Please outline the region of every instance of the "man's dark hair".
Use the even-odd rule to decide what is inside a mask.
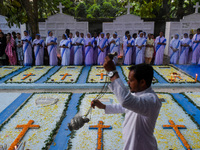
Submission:
[[[198,28],[197,31],[200,31],[200,28]]]
[[[139,65],[132,66],[128,69],[131,71],[134,71],[134,76],[135,78],[139,83],[143,78],[146,82],[147,87],[150,87],[153,79],[153,73],[154,75],[153,71],[153,67],[151,65],[147,64],[137,64]]]

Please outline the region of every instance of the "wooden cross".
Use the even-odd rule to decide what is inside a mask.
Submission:
[[[61,80],[63,80],[68,76],[73,76],[70,74],[67,73],[59,75],[64,77],[61,78]]]
[[[104,76],[107,76],[107,74],[102,73],[100,74],[96,74],[96,76],[100,76],[100,79],[103,80]]]
[[[21,79],[22,80],[24,80],[30,76],[35,76],[35,74],[31,73],[23,75],[26,76]]]
[[[25,135],[28,130],[31,129],[37,129],[41,127],[38,125],[31,125],[35,122],[33,120],[29,120],[29,122],[27,124],[23,125],[18,125],[17,124],[16,129],[22,129],[22,130],[18,136],[11,145],[8,150],[14,150],[16,145],[20,142]]]
[[[170,125],[163,125],[163,129],[173,129],[175,133],[178,137],[185,148],[187,150],[192,150],[192,149],[184,137],[179,130],[180,129],[187,129],[185,125],[175,125],[174,121],[173,120],[169,120]]]
[[[195,8],[195,13],[198,13],[198,9],[200,8],[199,2],[197,2],[195,6],[192,7]]]
[[[93,125],[89,126],[89,129],[98,129],[97,142],[97,150],[103,150],[103,129],[111,129],[113,128],[109,125],[102,125],[105,123],[103,121],[99,121],[98,124],[99,125]]]
[[[62,12],[62,8],[64,8],[64,5],[63,7],[61,2],[60,1],[59,6],[56,7],[59,8],[60,12],[61,14]]]
[[[130,3],[129,1],[127,6],[124,7],[127,8],[127,14],[130,14],[130,8],[132,8],[132,5],[131,7]]]

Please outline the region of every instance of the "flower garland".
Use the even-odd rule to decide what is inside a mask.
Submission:
[[[89,83],[105,83],[105,78],[107,75],[107,73],[103,67],[104,66],[92,66],[89,71],[86,82]]]
[[[26,133],[29,129],[30,128],[32,128],[37,129],[41,127],[38,125],[32,125],[34,122],[34,120],[29,120],[28,124],[22,125],[18,125],[17,124],[16,129],[21,129],[22,127],[22,130],[18,136],[15,140],[11,145],[8,150],[14,150],[16,145],[20,142],[25,135]]]
[[[3,66],[5,67],[0,67],[0,79],[1,79],[10,74],[22,68],[24,66]]]
[[[37,81],[42,77],[48,73],[53,67],[51,66],[43,66],[37,67],[39,66],[33,66],[35,67],[27,68],[25,71],[21,72],[10,79],[9,78],[6,82],[5,80],[5,83],[28,83],[26,84],[30,83],[33,83]],[[38,68],[40,69],[37,69]]]
[[[123,118],[121,114],[109,115],[104,115],[104,111],[102,110],[96,109],[92,111],[92,114],[91,119],[89,123],[84,125],[82,128],[76,131],[71,132],[71,134],[69,134],[70,138],[68,142],[68,150],[73,149],[96,149],[97,145],[96,138],[94,138],[94,135],[96,135],[96,131],[91,130],[90,132],[89,127],[89,126],[95,124],[97,124],[99,120],[101,120],[107,124],[107,122],[112,125],[112,130],[104,132],[104,137],[103,141],[100,142],[99,145],[103,143],[104,144],[103,149],[108,149],[112,146],[113,149],[122,149],[123,147],[122,134],[121,130]],[[89,107],[90,102],[95,98],[98,93],[84,93],[81,97],[77,106],[77,110],[81,112],[82,115],[86,113]],[[110,104],[110,99],[113,99],[113,103],[117,103],[117,99],[114,95],[110,93],[106,93],[102,98],[102,99],[105,103],[105,99],[107,99]],[[102,137],[99,131],[98,135],[97,139]],[[73,144],[75,143],[80,143],[78,144]],[[115,141],[117,142],[112,142]]]
[[[180,140],[183,144],[183,146],[184,146],[186,150],[191,150],[191,147],[190,146],[182,134],[179,130],[180,129],[186,129],[186,126],[184,125],[175,125],[174,121],[173,120],[169,120],[170,125],[163,125],[163,129],[173,129],[176,134]]]
[[[1,126],[2,132],[1,130],[0,145],[3,141],[3,143],[10,143],[14,136],[15,138],[18,133],[19,135],[19,131],[13,131],[14,127],[14,124],[19,121],[23,123],[27,122],[26,119],[31,118],[32,118],[42,127],[36,132],[30,132],[26,133],[26,136],[22,139],[26,140],[26,145],[28,148],[35,149],[47,149],[49,145],[53,142],[53,138],[57,132],[61,124],[61,123],[66,116],[66,110],[68,109],[68,105],[71,98],[72,93],[66,93],[62,92],[56,93],[47,93],[43,92],[45,93],[33,93],[32,95],[19,110],[15,113],[14,113],[12,117],[2,125]],[[45,107],[38,107],[34,105],[32,105],[33,101],[39,97],[42,96],[44,97],[47,96],[58,98],[59,98],[59,100],[56,104]],[[40,142],[45,139],[47,139],[43,142]],[[40,146],[44,145],[44,147]],[[42,114],[44,113],[45,115]]]
[[[184,93],[180,93],[183,95],[197,108],[200,110],[200,92],[186,92]]]
[[[76,83],[78,81],[79,77],[81,74],[84,67],[82,66],[63,66],[59,68],[58,71],[51,75],[47,80],[47,81],[44,82],[47,83],[58,83],[56,84],[63,83]]]
[[[166,131],[161,127],[167,124],[168,120],[174,120],[175,124],[180,124],[184,123],[188,128],[185,130],[181,130],[181,133],[193,149],[197,149],[200,148],[200,139],[199,141],[200,134],[200,130],[199,130],[196,122],[192,120],[192,116],[189,115],[183,108],[174,98],[171,94],[167,93],[157,93],[158,97],[167,100],[163,104],[156,124],[155,131],[155,135],[158,142],[158,149],[183,149],[184,147],[173,132],[172,130]],[[116,133],[121,136],[116,140],[114,140],[113,137],[116,137],[114,130],[123,128],[121,123],[123,119],[122,114],[118,119],[116,115],[105,115],[103,110],[97,109],[93,110],[91,119],[92,123],[90,122],[77,131],[73,131],[69,136],[71,136],[68,142],[68,150],[73,149],[96,149],[96,144],[94,136],[96,132],[92,133],[88,132],[88,125],[97,124],[97,120],[104,120],[104,123],[107,117],[109,118],[109,124],[112,125],[113,129],[109,134],[113,139],[111,143],[109,142],[108,138],[104,139],[103,144],[104,142],[104,149],[110,149],[107,147],[112,147],[115,149],[122,149],[123,145],[119,144],[122,142],[122,135],[121,131]],[[95,93],[86,94],[85,92],[79,101],[77,108],[79,108],[83,114],[86,112],[90,102],[95,96]],[[111,98],[113,94],[108,94],[106,97],[109,95],[109,98]],[[105,132],[105,137],[107,137],[107,132]],[[118,142],[118,147],[114,144]],[[114,124],[110,123],[114,120]],[[89,137],[91,133],[93,136]],[[79,143],[78,145],[73,143]]]
[[[172,65],[168,65],[164,66],[153,66],[155,72],[157,72],[163,79],[169,83],[196,83],[194,78],[178,68]]]
[[[103,129],[111,129],[113,128],[109,125],[102,125],[105,123],[103,121],[99,121],[98,124],[99,125],[93,125],[89,126],[89,129],[98,129],[97,138],[97,150],[103,150]]]
[[[172,130],[163,130],[163,125],[167,125],[168,124],[168,120],[172,120],[177,124],[182,124],[184,123],[187,127],[187,129],[183,130],[181,130],[181,133],[184,137],[192,149],[196,149],[200,148],[200,140],[199,142],[200,131],[198,127],[198,125],[192,118],[174,98],[172,94],[166,93],[157,93],[157,94],[159,98],[163,98],[167,101],[162,103],[162,105],[159,116],[157,120],[156,126],[155,129],[154,134],[157,140],[159,150],[160,149],[184,149],[184,145],[187,146],[187,144],[183,142],[184,140],[182,140],[176,136]],[[177,140],[181,140],[178,143]],[[177,135],[180,136],[181,138],[181,135]]]

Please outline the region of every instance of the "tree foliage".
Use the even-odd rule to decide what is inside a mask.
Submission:
[[[56,14],[59,10],[57,7],[60,1],[65,7],[63,13],[74,16],[77,18],[114,18],[121,15],[125,15],[128,10],[124,7],[128,4],[128,0],[0,0],[0,14],[7,16],[8,18],[7,20],[9,25],[17,24],[17,25],[25,23],[29,24],[32,32],[38,32],[38,19],[46,18],[51,15]],[[167,20],[171,18],[176,18],[180,19],[184,16],[194,12],[193,4],[194,5],[200,0],[129,0],[132,6],[131,10],[131,14],[137,15],[143,18],[154,18],[163,20]]]

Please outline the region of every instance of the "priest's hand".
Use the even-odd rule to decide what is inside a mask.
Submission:
[[[107,72],[113,71],[116,70],[116,67],[114,63],[110,58],[111,57],[106,56],[105,61],[103,65],[103,66]]]
[[[102,103],[98,100],[93,100],[91,103],[91,107],[95,109],[95,106],[100,109],[105,109],[106,107],[106,105]]]

